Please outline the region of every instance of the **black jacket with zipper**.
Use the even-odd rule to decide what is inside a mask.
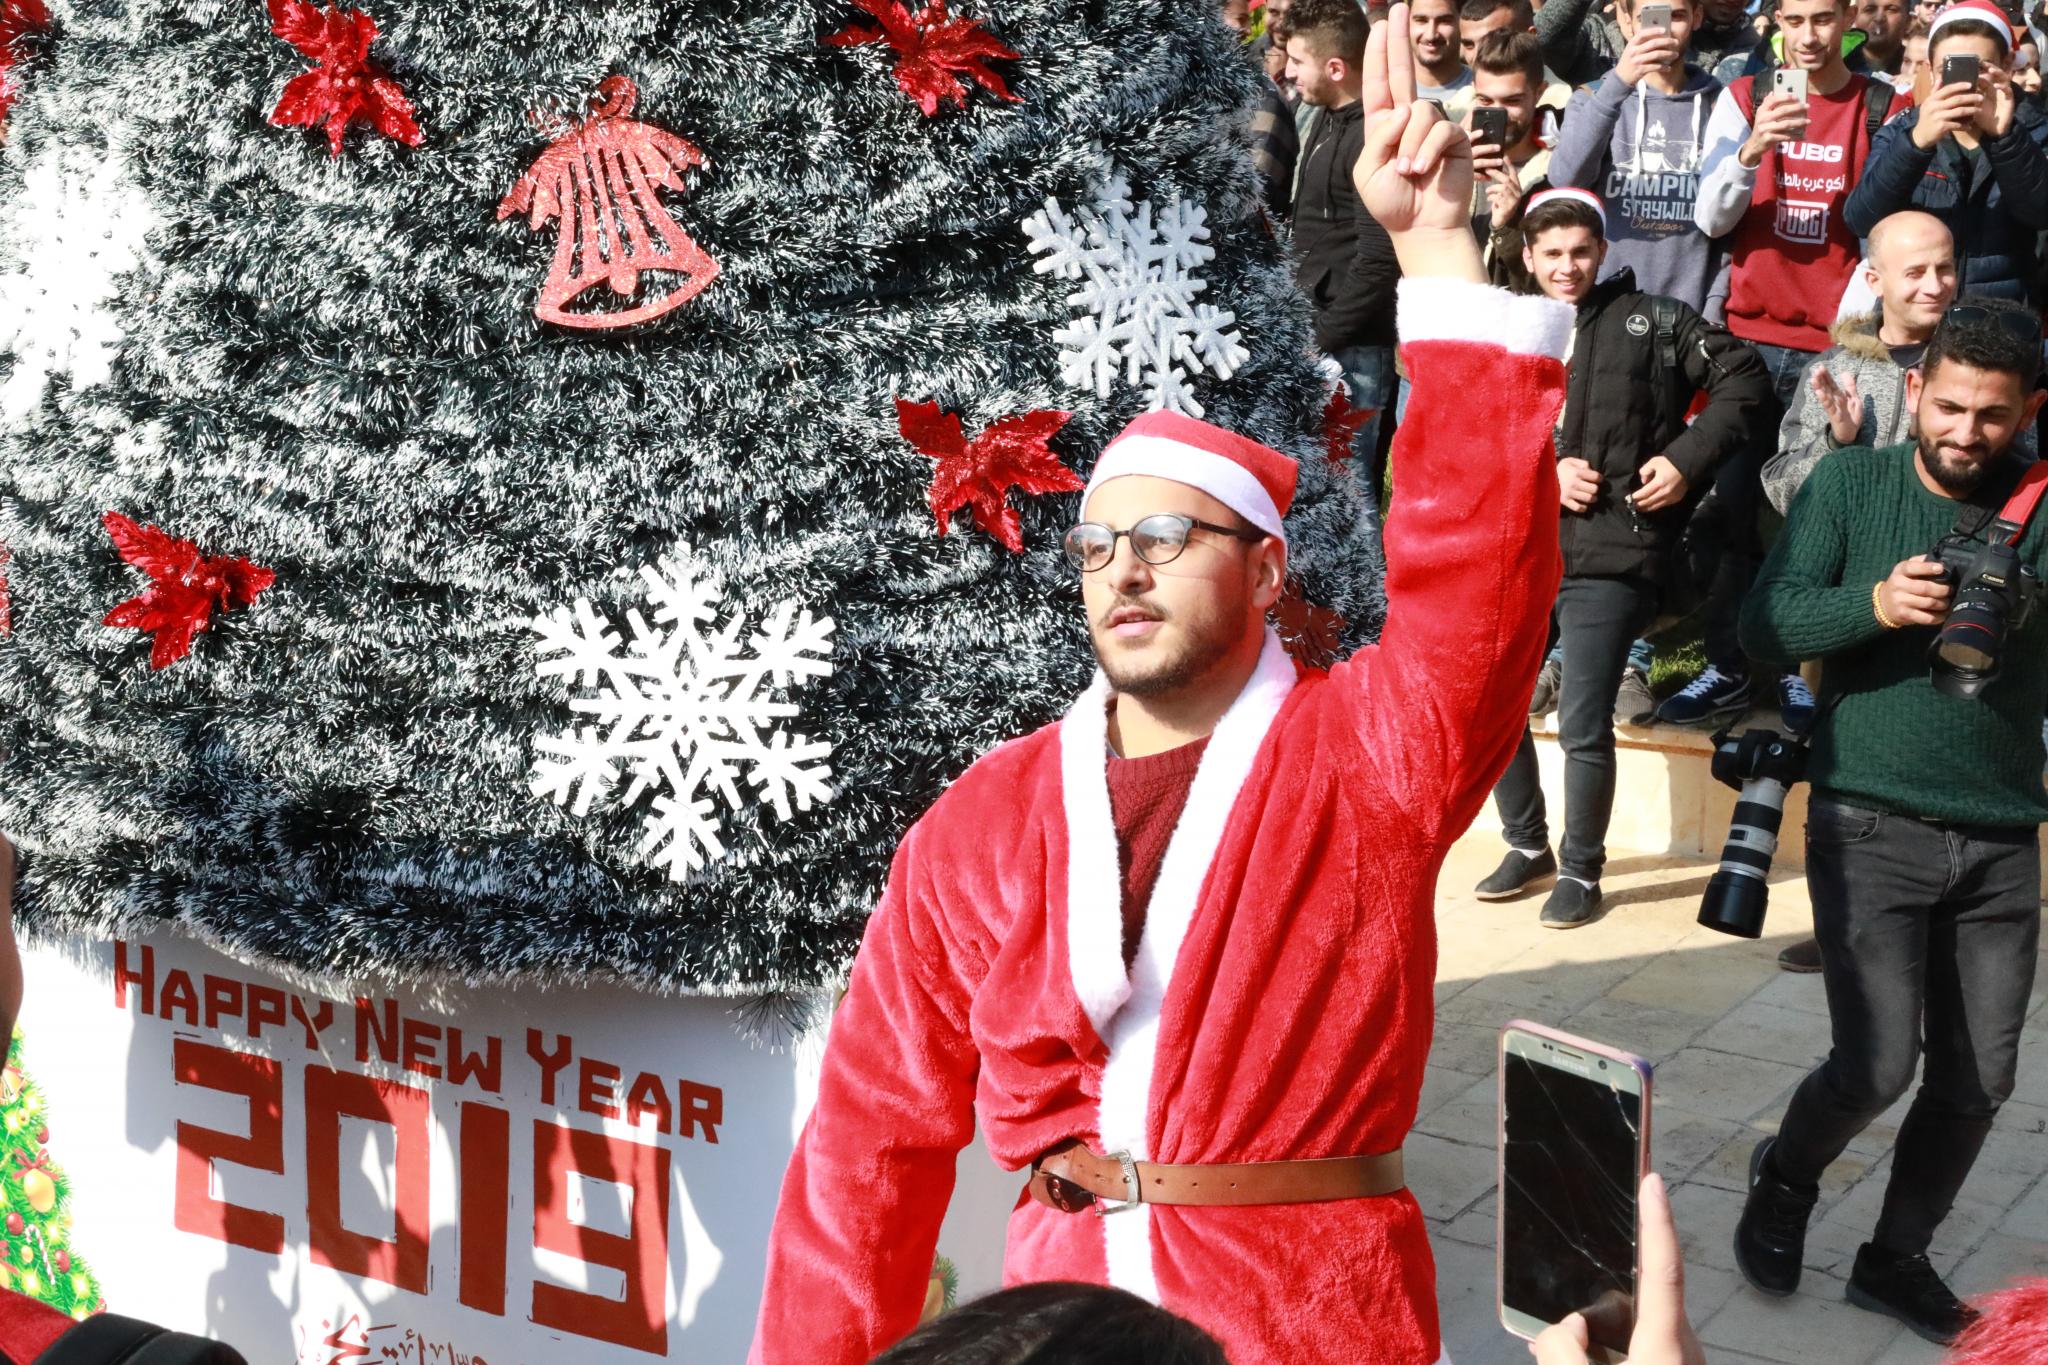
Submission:
[[[1668,366],[1659,356],[1658,301],[1637,289],[1632,271],[1624,269],[1596,286],[1579,308],[1557,443],[1557,456],[1586,459],[1602,482],[1600,492],[1587,512],[1563,511],[1559,528],[1566,575],[1580,577],[1637,575],[1662,582],[1689,514],[1719,465],[1758,439],[1772,415],[1773,391],[1770,375],[1754,351],[1677,300],[1662,300],[1676,363]],[[1655,512],[1634,511],[1626,496],[1641,486],[1640,468],[1662,453],[1688,480],[1683,502]],[[1684,416],[1702,390],[1707,402],[1689,425]]]
[[[1314,339],[1325,353],[1352,346],[1392,346],[1395,340],[1395,297],[1399,271],[1390,236],[1367,212],[1351,179],[1363,142],[1362,104],[1356,101],[1339,109],[1317,109],[1299,154],[1293,217],[1298,286],[1314,305]]]

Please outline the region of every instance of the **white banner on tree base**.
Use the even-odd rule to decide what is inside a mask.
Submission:
[[[812,1079],[797,1055],[749,1045],[725,1002],[651,997],[623,989],[387,991],[340,999],[299,988],[184,939],[159,935],[29,950],[22,1055],[52,1133],[48,1150],[67,1181],[72,1244],[91,1265],[109,1308],[230,1342],[256,1365],[410,1361],[423,1365],[742,1360],[751,1331],[775,1195]]]
[[[173,934],[68,942],[28,948],[20,1063],[38,1091],[50,1160],[63,1179],[70,1241],[112,1310],[230,1342],[254,1364],[613,1365],[659,1359],[726,1365],[744,1358],[759,1304],[766,1243],[783,1170],[815,1092],[821,1036],[773,1050],[742,1037],[729,1002],[652,996],[621,988],[370,990],[343,998],[304,988]],[[997,1171],[978,1144],[968,1150],[942,1242],[968,1295],[996,1287],[1004,1222],[1020,1181]]]

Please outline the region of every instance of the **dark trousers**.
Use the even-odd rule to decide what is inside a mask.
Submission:
[[[1561,584],[1554,620],[1562,655],[1557,729],[1566,764],[1564,838],[1559,855],[1562,872],[1597,883],[1605,860],[1604,841],[1614,799],[1616,764],[1612,714],[1631,645],[1654,617],[1656,589],[1643,578],[1566,577]],[[1548,847],[1547,819],[1533,738],[1527,730],[1494,794],[1505,837],[1512,848]]]
[[[1817,354],[1759,343],[1750,343],[1771,374],[1777,407],[1758,427],[1759,446],[1738,451],[1716,470],[1713,498],[1699,510],[1708,516],[1719,551],[1715,572],[1701,615],[1707,660],[1724,672],[1739,675],[1752,672],[1737,640],[1737,624],[1743,602],[1761,566],[1763,550],[1757,521],[1764,507],[1760,478],[1762,466],[1775,453],[1780,421],[1796,395],[1806,367]],[[1766,679],[1778,670],[1762,669],[1758,675]]]
[[[1907,1092],[1925,1052],[1924,1076],[1897,1139],[1893,1170],[1872,1241],[1900,1255],[1923,1254],[1962,1186],[2015,1080],[2017,1052],[2034,975],[2041,927],[2039,827],[1944,826],[1814,796],[1807,823],[1808,879],[1832,1025],[1833,1051],[1795,1091],[1771,1157],[1779,1177],[1810,1186],[1856,1135]]]

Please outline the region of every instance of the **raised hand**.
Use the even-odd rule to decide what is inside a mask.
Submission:
[[[1436,103],[1416,98],[1417,85],[1408,24],[1408,5],[1400,3],[1371,32],[1362,69],[1363,147],[1353,171],[1354,184],[1368,212],[1388,232],[1405,275],[1459,278],[1485,283],[1483,262],[1470,229],[1473,181],[1471,145],[1463,129],[1446,120]]]
[[[1984,95],[1978,85],[1958,83],[1934,88],[1922,106],[1911,134],[1912,141],[1923,150],[1932,150],[1944,136],[1952,135],[1978,123]]]
[[[1756,111],[1749,137],[1738,153],[1738,160],[1742,165],[1753,168],[1760,165],[1763,155],[1771,148],[1802,135],[1807,127],[1809,115],[1806,103],[1788,94],[1780,92],[1771,94]]]
[[[1980,78],[1979,91],[1982,98],[1974,118],[1979,132],[1990,136],[2001,136],[2011,128],[2016,112],[2017,97],[2011,74],[2002,67],[1993,66],[1986,69]]]
[[[1651,71],[1670,67],[1682,60],[1682,50],[1669,29],[1640,27],[1627,44],[1615,67],[1616,76],[1632,87],[1638,85]]]
[[[1809,384],[1828,422],[1836,445],[1852,445],[1860,433],[1863,415],[1862,400],[1853,375],[1847,375],[1839,384],[1824,367],[1816,366]]]

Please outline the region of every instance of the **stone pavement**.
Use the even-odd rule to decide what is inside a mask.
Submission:
[[[1474,831],[1455,848],[1439,885],[1438,1026],[1416,1128],[1407,1146],[1409,1181],[1429,1219],[1437,1260],[1446,1347],[1456,1365],[1528,1361],[1526,1346],[1500,1330],[1495,1304],[1494,1217],[1497,1029],[1510,1018],[1529,1018],[1634,1051],[1656,1064],[1651,1157],[1669,1184],[1686,1254],[1688,1309],[1715,1365],[1763,1361],[1799,1365],[1932,1365],[1942,1354],[1891,1321],[1847,1305],[1842,1291],[1854,1254],[1876,1217],[1904,1103],[1878,1121],[1827,1175],[1810,1237],[1801,1293],[1784,1300],[1758,1295],[1734,1272],[1730,1244],[1753,1143],[1775,1128],[1792,1087],[1828,1050],[1826,1007],[1819,978],[1784,975],[1773,962],[1780,947],[1811,930],[1804,883],[1795,873],[1775,880],[1765,938],[1752,944],[1697,927],[1693,917],[1713,864],[1701,859],[1613,854],[1604,884],[1608,914],[1594,925],[1564,933],[1538,927],[1541,894],[1506,904],[1481,904],[1469,892],[1501,855],[1498,834]],[[1934,1263],[1965,1296],[1998,1288],[2017,1275],[2048,1274],[2048,960],[2044,960],[2034,993],[2017,1088],[1931,1252]]]

